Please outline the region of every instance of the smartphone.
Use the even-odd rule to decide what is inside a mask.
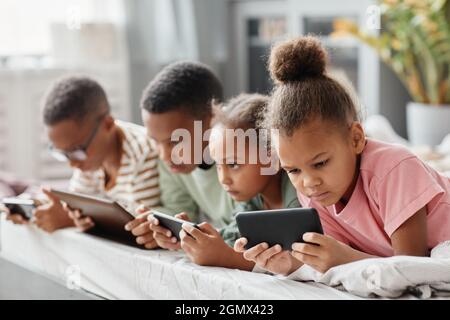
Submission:
[[[14,197],[10,197],[12,198],[3,198],[2,203],[9,209],[10,213],[23,215],[22,216],[28,220],[32,218],[34,209],[37,207],[35,201],[31,199],[25,199]]]
[[[292,208],[290,209],[268,210],[241,212],[236,214],[236,220],[241,236],[247,238],[248,242],[245,248],[248,249],[260,243],[265,242],[272,246],[278,244],[282,246],[283,250],[291,250],[291,247],[294,242],[304,242],[302,238],[304,233],[309,232],[314,232],[324,234],[318,213],[315,208]]]
[[[172,235],[176,237],[179,242],[180,240],[179,234],[182,229],[182,224],[185,223],[189,224],[196,228],[198,228],[198,226],[194,223],[177,218],[161,212],[155,211],[157,210],[152,210],[152,215],[159,220],[159,225],[165,228],[170,230],[172,233]]]

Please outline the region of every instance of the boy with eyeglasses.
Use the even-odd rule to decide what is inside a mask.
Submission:
[[[151,144],[144,128],[135,124],[116,120],[110,115],[110,107],[105,92],[97,82],[87,77],[71,76],[57,81],[50,89],[44,100],[43,117],[50,143],[49,151],[58,160],[67,161],[74,170],[69,189],[75,192],[106,198],[119,202],[138,216],[132,225],[139,226],[130,230],[137,238],[136,242],[148,248],[156,247],[156,242],[152,241],[146,221],[146,217],[140,216],[140,206],[150,208],[160,205],[160,196],[157,165],[158,156]],[[83,231],[91,229],[95,223],[80,212],[70,210],[62,205],[58,198],[46,189],[42,189],[49,201],[35,209],[33,220],[38,227],[49,232],[74,225]]]

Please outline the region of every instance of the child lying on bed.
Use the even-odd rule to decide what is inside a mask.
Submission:
[[[426,165],[404,148],[366,138],[357,116],[356,108],[349,95],[339,83],[325,74],[326,53],[317,40],[309,36],[286,41],[273,48],[270,59],[270,72],[277,85],[268,108],[267,123],[270,128],[279,129],[279,143],[276,147],[282,168],[287,172],[298,193],[300,203],[306,207],[313,207],[318,210],[323,226],[325,235],[310,233],[303,234],[304,243],[293,243],[289,264],[278,245],[269,248],[265,242],[245,251],[246,239],[242,238],[236,241],[234,250],[244,253],[244,257],[271,272],[282,274],[290,274],[305,263],[322,273],[335,266],[376,256],[385,257],[396,255],[429,256],[429,250],[450,237],[450,180]]]
[[[110,112],[110,106],[105,92],[99,83],[93,79],[83,76],[68,76],[56,81],[49,89],[44,99],[42,116],[51,145],[49,152],[59,160],[64,161],[74,169],[69,187],[71,191],[106,198],[117,201],[128,208],[133,214],[138,206],[153,207],[160,204],[159,193],[157,163],[157,155],[150,142],[143,127],[114,119]],[[46,189],[42,189],[48,200],[34,210],[32,222],[40,228],[50,233],[63,228],[75,226],[84,231],[93,227],[95,222],[78,211],[72,211],[65,207],[54,194]],[[15,223],[25,223],[20,220],[11,218]],[[142,221],[142,216],[136,219]]]
[[[215,165],[202,157],[207,149],[208,145],[206,134],[210,129],[213,112],[213,101],[221,101],[223,97],[222,83],[208,66],[195,62],[183,61],[170,64],[158,73],[143,92],[141,103],[143,121],[148,135],[153,141],[158,151],[159,159],[158,171],[159,171],[162,206],[153,209],[170,214],[176,214],[176,217],[189,217],[192,221],[199,222],[202,215],[217,226],[224,226],[231,221],[234,202],[228,194],[222,189],[217,176]],[[149,221],[138,226],[131,224],[133,228],[141,233],[138,238],[145,243],[148,239],[152,240],[155,234],[155,246],[171,250],[180,250],[180,241],[167,229],[160,225],[158,220],[149,215]]]
[[[211,156],[215,160],[220,183],[236,202],[240,202],[234,212],[257,210],[299,207],[296,191],[283,171],[279,171],[278,159],[269,157],[267,139],[259,135],[261,119],[268,102],[268,97],[256,94],[251,95],[242,94],[229,101],[222,109],[217,109],[216,116],[216,123],[213,129],[209,145]],[[181,247],[192,261],[200,265],[217,266],[247,270],[253,270],[254,264],[243,258],[241,253],[236,253],[232,248],[235,241],[240,236],[235,219],[232,223],[218,231],[208,223],[201,223],[198,230],[187,224],[183,225],[183,229],[180,233]],[[245,137],[246,132],[255,134],[253,139]],[[266,155],[265,159],[261,158],[262,153]]]

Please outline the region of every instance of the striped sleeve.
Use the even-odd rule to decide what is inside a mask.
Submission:
[[[99,179],[94,173],[83,173],[81,170],[75,169],[70,181],[69,188],[70,191],[84,194],[95,195],[99,195],[100,191],[98,187],[98,183]]]
[[[134,160],[136,160],[136,167],[133,169],[134,173],[133,182],[131,190],[132,197],[134,202],[139,205],[143,205],[147,207],[154,207],[160,205],[160,199],[159,176],[157,167],[158,155],[152,146],[150,140],[145,133],[129,131],[129,147],[130,151],[133,155]]]
[[[160,205],[160,199],[159,176],[157,168],[158,155],[153,153],[149,153],[143,162],[137,173],[133,186],[133,190],[134,200],[141,205],[149,207],[154,207]]]

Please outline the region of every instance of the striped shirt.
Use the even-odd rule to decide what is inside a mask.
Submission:
[[[89,172],[83,172],[77,169],[74,172],[70,182],[70,190],[76,192],[109,199],[118,202],[134,214],[136,209],[139,205],[143,205],[147,207],[154,207],[160,205],[160,200],[159,177],[157,168],[158,154],[152,146],[144,127],[130,123],[116,120],[116,124],[123,133],[124,137],[122,144],[122,154],[121,161],[116,180],[115,185],[108,189],[105,188],[105,173],[103,169]]]

